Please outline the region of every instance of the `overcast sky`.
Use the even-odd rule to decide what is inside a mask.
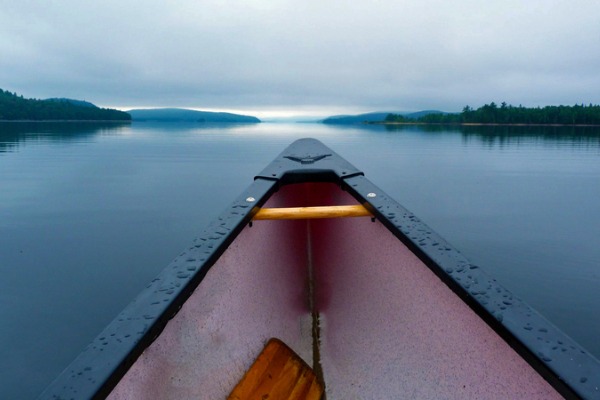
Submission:
[[[87,100],[105,107],[173,107],[237,110],[264,116],[276,112],[301,114],[434,109],[459,112],[464,105],[479,106],[492,101],[530,106],[600,102],[600,0],[507,0],[499,1],[479,0],[351,1],[303,0],[219,1],[195,0],[165,1],[0,0],[0,88],[33,98],[66,97]]]

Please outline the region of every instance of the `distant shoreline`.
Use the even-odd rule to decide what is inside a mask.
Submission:
[[[447,122],[449,123],[435,122],[397,122],[375,121],[365,121],[364,124],[373,125],[430,125],[459,126],[503,126],[526,127],[600,127],[600,124],[536,124],[514,123],[455,123]]]
[[[8,120],[0,119],[0,123],[41,123],[47,123],[58,122],[63,123],[67,122],[78,123],[86,122],[99,123],[126,123],[131,124],[133,120],[74,120],[70,119],[60,120],[55,119],[45,120]]]

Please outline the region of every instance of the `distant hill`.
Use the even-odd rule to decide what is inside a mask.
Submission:
[[[431,112],[418,118],[417,122],[428,124],[482,124],[505,125],[582,125],[593,126],[600,125],[600,105],[588,104],[576,104],[572,106],[565,105],[528,108],[521,105],[513,106],[503,102],[498,106],[494,101],[476,109],[466,105],[460,113],[451,113]],[[383,123],[412,123],[414,120],[407,120],[406,115],[390,114]]]
[[[64,102],[69,103],[78,106],[92,108],[98,108],[97,106],[92,103],[86,101],[73,99],[65,98],[49,98],[45,101]]]
[[[322,123],[327,124],[356,124],[373,121],[383,121],[390,112],[373,112],[369,113],[354,115],[341,115],[331,116],[321,121]]]
[[[212,123],[258,123],[262,122],[257,117],[221,112],[215,112],[199,111],[187,109],[173,108],[160,108],[156,109],[135,109],[127,111],[132,117],[134,121],[176,122],[189,122]]]
[[[437,110],[421,110],[423,111],[408,113],[409,114],[404,114],[404,117],[412,119],[418,119],[424,117],[428,115],[441,115],[456,114],[454,113],[450,113]]]
[[[61,120],[66,121],[130,121],[132,117],[128,114],[119,110],[100,108],[91,103],[79,100],[60,98],[56,98],[44,100],[34,99],[28,99],[11,92],[0,89],[0,120],[16,121],[20,120],[43,121]]]
[[[435,110],[424,110],[417,112],[376,112],[354,115],[343,115],[331,116],[321,121],[322,123],[329,124],[358,124],[368,122],[383,122],[388,115],[391,114],[401,115],[407,118],[413,119],[417,119],[430,114],[444,114],[444,112]]]

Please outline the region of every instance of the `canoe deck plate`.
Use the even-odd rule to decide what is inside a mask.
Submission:
[[[309,155],[303,156],[294,156],[292,155],[288,156],[284,156],[284,158],[301,163],[302,164],[312,164],[317,161],[324,159],[326,157],[331,156],[331,154],[320,154],[322,155],[317,155],[313,156]]]

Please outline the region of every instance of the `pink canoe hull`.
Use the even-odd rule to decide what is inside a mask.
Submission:
[[[269,338],[278,337],[293,349],[311,366],[314,362],[311,306],[319,313],[320,360],[328,399],[375,399],[398,398],[438,399],[553,399],[562,397],[406,247],[382,225],[366,217],[305,221],[257,221],[245,228],[212,268],[193,294],[152,345],[147,348],[109,396],[113,399],[223,399],[232,390]],[[333,184],[312,183],[285,186],[268,201],[267,207],[356,204],[355,200]],[[309,267],[314,277],[314,305],[309,300]]]

